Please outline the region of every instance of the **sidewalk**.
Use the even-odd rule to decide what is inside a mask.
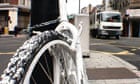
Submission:
[[[87,73],[89,81],[89,84],[140,84],[140,71],[138,71],[136,67],[121,59],[108,53],[101,52],[95,51],[90,51],[90,57],[88,58],[84,58],[84,62],[87,69]]]

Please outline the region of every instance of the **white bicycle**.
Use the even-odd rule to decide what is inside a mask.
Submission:
[[[83,65],[83,60],[82,55],[79,38],[81,31],[82,27],[82,25],[80,29],[78,29],[67,21],[66,15],[63,8],[64,7],[59,7],[63,9],[61,10],[60,11],[60,15],[59,19],[50,21],[37,25],[38,27],[55,23],[57,21],[59,21],[59,25],[55,28],[55,30],[46,31],[36,34],[38,35],[33,36],[29,39],[21,46],[10,60],[7,67],[1,76],[1,79],[0,84],[87,84],[87,78],[84,66]],[[59,6],[62,6],[66,2],[63,0],[59,0],[59,1],[61,5]],[[32,28],[36,28],[36,25],[33,27]]]

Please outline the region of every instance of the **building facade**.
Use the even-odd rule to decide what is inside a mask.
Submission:
[[[127,13],[126,11],[127,15],[129,15],[129,25],[128,32],[128,36],[133,37],[140,37],[140,0],[130,0],[130,5],[128,10],[127,8]]]
[[[30,10],[31,0],[0,0],[0,26],[4,28],[6,27],[8,28],[8,32],[11,34],[15,32],[14,31],[15,26],[18,26],[19,29],[22,29],[27,27],[29,23]]]

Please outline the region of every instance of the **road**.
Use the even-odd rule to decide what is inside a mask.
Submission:
[[[117,40],[113,38],[107,39],[101,39],[91,38],[90,43],[90,49],[92,50],[99,51],[103,52],[110,53],[128,62],[134,65],[140,70],[140,38],[135,38],[121,37],[121,39],[119,40]]]
[[[90,49],[92,50],[99,51],[103,52],[110,53],[126,61],[127,61],[132,64],[138,67],[139,71],[140,69],[140,38],[133,38],[121,37],[120,40],[112,39],[114,38],[108,39],[99,39],[91,38],[90,41]],[[11,37],[7,38],[0,38],[0,75],[6,67],[9,61],[9,60],[20,46],[23,44],[26,39],[27,38],[20,38]]]
[[[21,46],[26,39],[26,38],[21,37],[23,38],[21,38],[17,37],[19,38],[11,37],[1,37],[0,40],[0,73],[1,75],[3,71],[6,67],[9,61],[9,60],[20,46]]]

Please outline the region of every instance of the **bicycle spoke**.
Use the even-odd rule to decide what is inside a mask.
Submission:
[[[37,84],[33,76],[31,76],[31,78],[33,82],[33,84]]]
[[[39,62],[39,64],[44,72],[46,76],[47,77],[48,77],[49,81],[50,79],[51,84],[53,84],[53,80],[52,79],[47,72],[42,64]]]
[[[46,56],[44,56],[45,63],[47,68],[48,73],[50,76],[51,78],[52,76],[49,65],[47,64],[49,64]]]

